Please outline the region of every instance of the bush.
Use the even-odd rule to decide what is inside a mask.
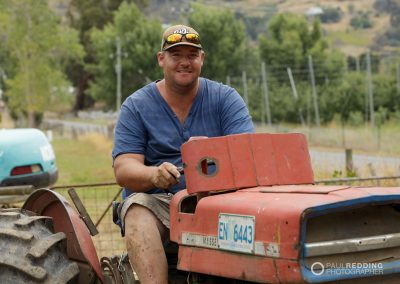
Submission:
[[[390,120],[395,123],[398,124],[400,124],[400,111],[397,111],[390,114]]]
[[[372,26],[372,22],[369,17],[369,12],[363,12],[359,11],[357,15],[352,17],[350,21],[350,24],[353,28],[358,29],[364,29],[371,28]]]
[[[340,21],[343,15],[343,13],[339,7],[335,8],[329,7],[323,7],[324,14],[320,15],[320,19],[322,23],[336,23]]]
[[[364,122],[364,118],[362,113],[358,111],[351,111],[349,115],[348,123],[353,126],[359,126],[363,124]]]

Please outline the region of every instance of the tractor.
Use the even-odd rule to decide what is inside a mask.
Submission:
[[[175,194],[170,204],[170,238],[172,250],[166,249],[169,262],[171,283],[400,283],[400,187],[355,187],[344,185],[319,186],[314,184],[313,173],[305,135],[295,133],[281,134],[253,133],[210,138],[194,137],[182,145],[181,152],[187,189]],[[91,238],[92,226],[86,226],[88,215],[76,210],[59,194],[47,189],[40,189],[33,192],[20,209],[4,209],[0,215],[2,243],[0,257],[0,283],[139,283],[127,257],[113,256],[99,260]]]

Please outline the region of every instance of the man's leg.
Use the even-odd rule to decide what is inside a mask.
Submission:
[[[152,283],[163,284],[168,284],[168,267],[163,245],[163,239],[168,230],[154,214],[154,213],[145,207],[134,203],[128,210],[125,216],[125,236],[127,249],[130,261],[142,284]]]

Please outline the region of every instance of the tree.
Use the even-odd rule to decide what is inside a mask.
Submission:
[[[350,24],[353,28],[358,29],[365,29],[370,28],[372,27],[372,23],[369,17],[370,13],[371,12],[367,12],[359,11],[357,15],[353,16],[350,21]]]
[[[35,115],[39,115],[50,108],[61,102],[67,97],[69,84],[62,70],[68,60],[79,60],[83,55],[83,48],[79,45],[77,32],[65,26],[61,25],[59,20],[47,5],[47,1],[41,0],[28,0],[14,1],[0,0],[0,23],[3,27],[0,37],[4,39],[6,48],[16,63],[14,76],[6,81],[8,89],[6,93],[10,110],[18,117],[26,116],[28,120],[28,126],[32,127],[36,126]]]
[[[262,35],[259,37],[259,41],[261,58],[267,65],[276,74],[276,78],[282,82],[287,82],[286,68],[289,67],[293,70],[297,70],[301,75],[300,79],[306,81],[309,75],[308,70],[308,58],[311,54],[314,64],[314,68],[322,72],[315,71],[317,83],[323,83],[326,77],[332,77],[333,74],[340,74],[344,64],[344,56],[335,51],[329,51],[329,47],[328,42],[324,39],[318,19],[315,19],[310,28],[304,16],[291,14],[278,14],[271,19],[268,27],[269,33],[269,38]],[[325,74],[319,77],[318,74]]]
[[[311,46],[311,37],[308,29],[308,25],[304,17],[291,14],[279,14],[271,19],[269,25],[269,29],[270,39],[262,35],[259,37],[261,57],[266,63],[271,68],[291,67],[293,70],[298,69],[305,65],[305,51],[309,50]]]
[[[87,95],[87,90],[89,86],[89,80],[93,77],[88,70],[84,68],[84,64],[93,64],[94,60],[92,55],[94,51],[90,43],[90,33],[93,28],[101,29],[113,19],[113,12],[117,10],[123,0],[100,0],[71,0],[69,4],[68,13],[67,13],[71,26],[79,30],[79,34],[80,42],[84,47],[86,54],[84,61],[79,64],[73,64],[68,67],[68,75],[76,87],[76,94],[74,108],[75,111],[81,110],[89,106],[93,103]]]
[[[365,113],[366,87],[366,78],[365,74],[354,72],[350,72],[337,84],[329,84],[325,86],[321,92],[321,96],[320,99],[323,111],[321,112],[327,121],[331,119],[335,113],[339,114],[343,122],[350,119],[352,113],[358,112],[361,113]]]
[[[117,59],[116,56],[116,43],[119,38],[121,46],[122,78],[122,99],[126,98],[130,94],[150,81],[160,78],[161,72],[156,59],[156,54],[160,49],[162,31],[161,30],[161,24],[155,20],[150,21],[146,19],[135,4],[123,2],[114,15],[113,22],[106,25],[103,30],[94,29],[91,34],[91,42],[94,51],[93,55],[94,63],[86,66],[87,70],[93,75],[90,85],[89,93],[92,97],[105,103],[105,108],[114,109],[116,104],[116,79],[115,67]]]
[[[245,67],[245,61],[246,37],[244,25],[242,21],[236,20],[232,11],[228,9],[223,9],[205,6],[198,3],[192,3],[193,12],[189,17],[189,25],[193,26],[200,34],[202,45],[206,54],[206,58],[202,73],[206,77],[219,81],[225,81],[227,75],[234,76],[240,76]]]
[[[373,78],[374,94],[374,104],[376,111],[380,108],[384,108],[391,112],[397,112],[400,108],[400,97],[396,89],[396,76],[391,76],[384,74],[374,74],[372,80]]]
[[[272,114],[275,120],[281,118],[287,121],[300,122],[300,111],[302,114],[303,118],[307,117],[307,121],[311,121],[310,116],[314,112],[312,106],[312,97],[310,63],[311,61],[314,76],[317,94],[321,99],[317,99],[318,107],[322,122],[327,122],[333,117],[333,113],[328,109],[326,113],[325,108],[330,101],[325,100],[324,87],[329,81],[331,89],[336,87],[343,77],[344,64],[345,60],[344,56],[339,52],[330,48],[322,33],[319,20],[315,19],[310,25],[304,16],[291,14],[277,14],[270,20],[268,28],[269,33],[267,37],[260,34],[259,41],[260,58],[267,66],[269,80],[274,83],[269,85],[274,88],[270,95]],[[290,83],[288,72],[288,68],[290,68],[299,96],[297,102],[291,102],[291,92],[287,87]],[[276,106],[283,107],[284,111],[276,111]]]

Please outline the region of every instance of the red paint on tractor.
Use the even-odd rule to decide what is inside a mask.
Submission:
[[[301,267],[302,232],[306,216],[316,208],[324,208],[336,204],[353,204],[340,207],[344,211],[353,206],[366,206],[353,201],[373,197],[386,196],[398,196],[400,192],[399,188],[357,188],[346,186],[313,186],[313,177],[308,149],[304,135],[300,134],[239,134],[222,137],[192,140],[182,145],[182,159],[184,163],[187,185],[187,189],[176,194],[172,200],[170,207],[170,239],[179,244],[179,254],[178,269],[262,283],[300,283],[305,282]],[[254,237],[254,247],[239,248],[226,246],[224,226],[230,217],[246,220],[254,220],[254,234],[245,235]],[[216,168],[213,175],[206,174],[198,169],[205,158],[213,160]]]
[[[220,191],[261,186],[293,184],[313,184],[313,175],[306,140],[303,134],[239,134],[205,139],[194,139],[182,145],[182,159],[184,163],[187,189],[190,194],[201,192]],[[199,165],[206,157],[215,161],[217,175],[207,175],[199,172]]]

